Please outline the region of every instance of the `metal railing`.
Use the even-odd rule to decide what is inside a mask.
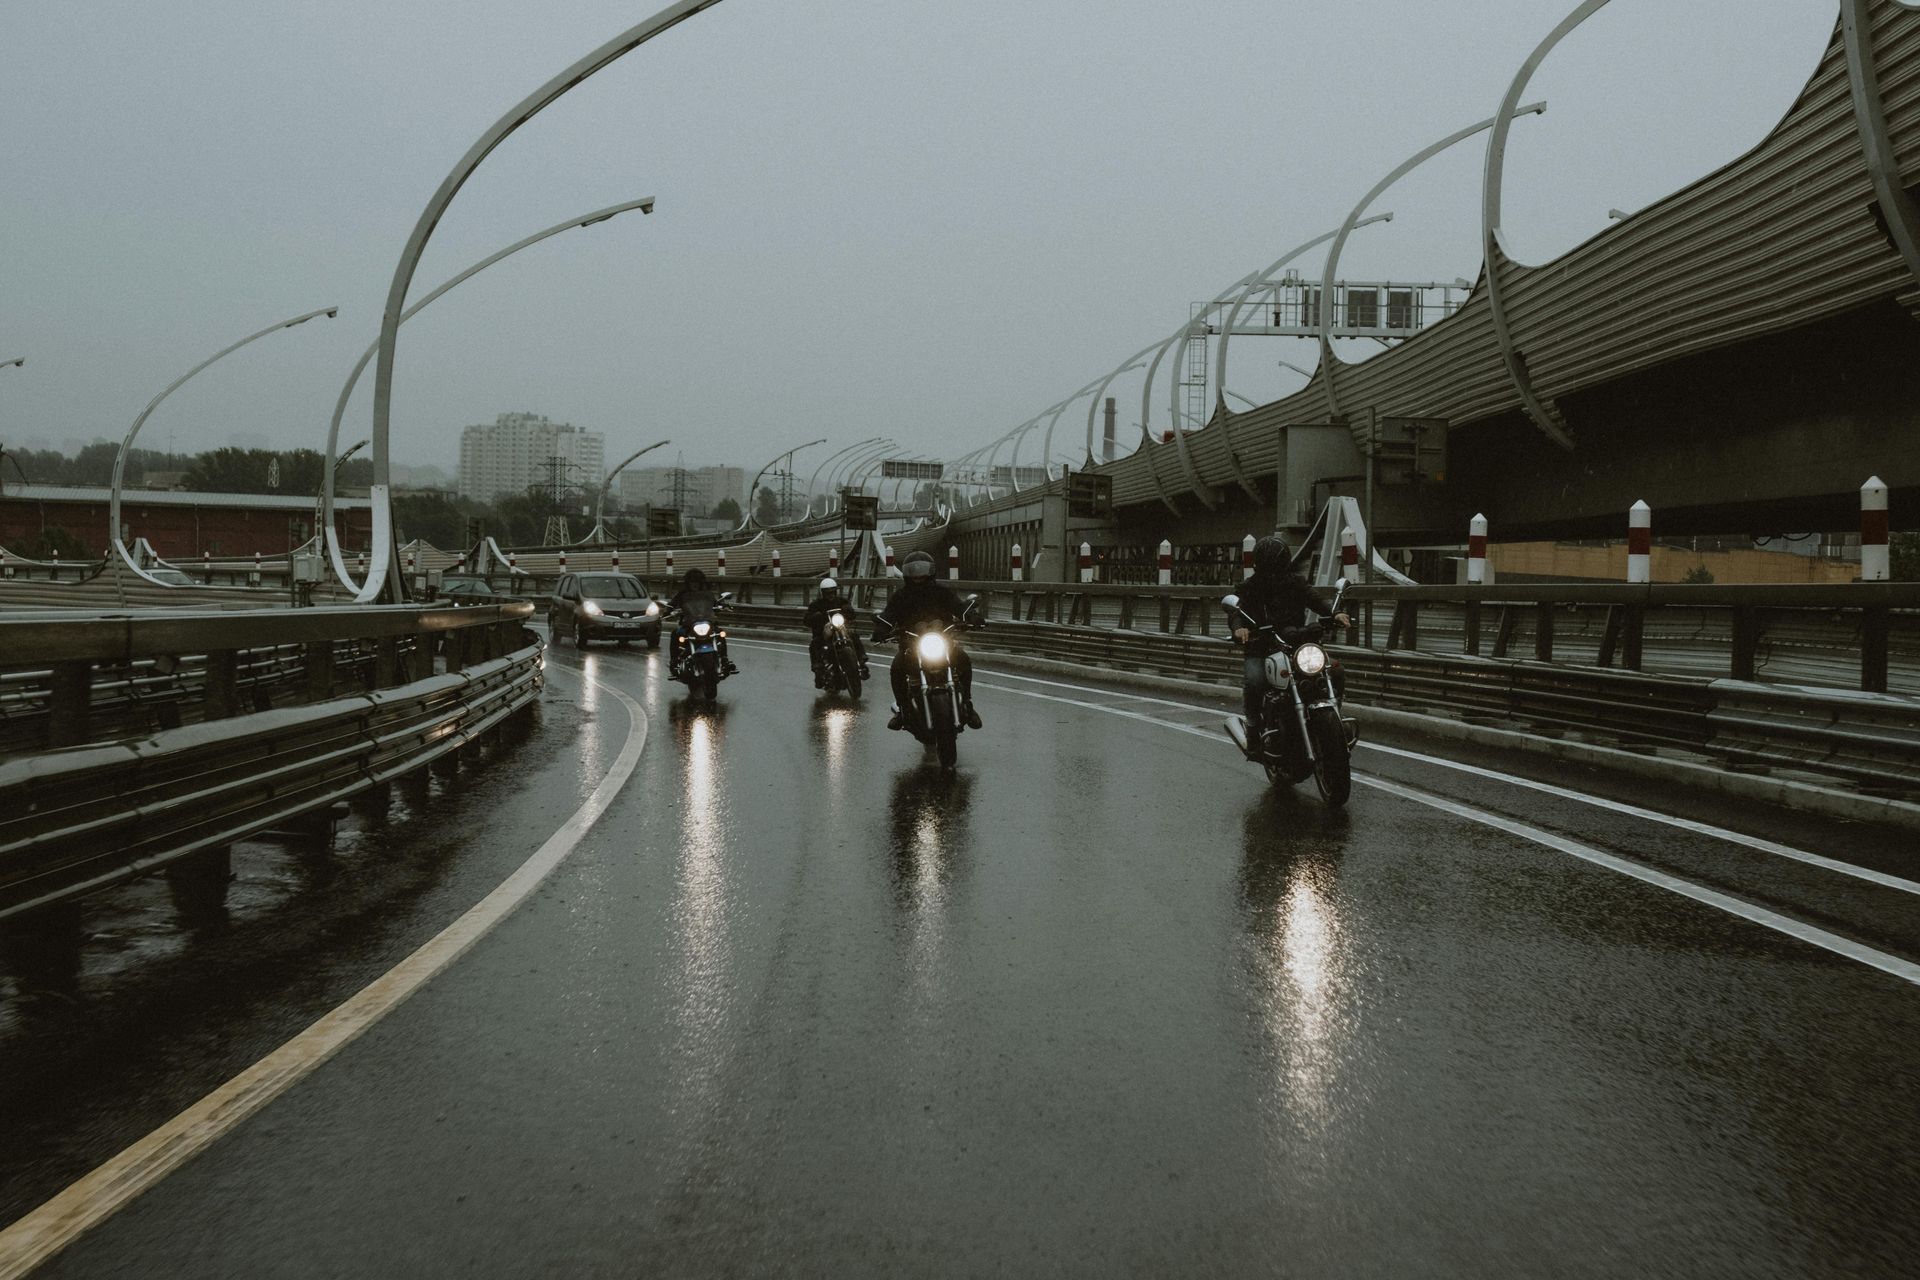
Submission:
[[[1755,681],[1752,676],[1770,668],[1884,683],[1891,666],[1910,692],[1920,691],[1920,584],[1859,584],[1840,587],[1365,587],[1348,595],[1357,620],[1347,643],[1330,646],[1347,671],[1348,695],[1358,704],[1443,714],[1557,736],[1574,729],[1617,743],[1698,751],[1740,770],[1799,769],[1873,793],[1920,794],[1920,697]],[[980,595],[993,624],[968,636],[973,647],[1111,669],[1176,676],[1238,686],[1242,654],[1225,636],[1217,589],[952,582],[949,586]],[[735,579],[739,624],[795,627],[812,584]],[[846,584],[867,608],[883,604],[893,581],[863,580]],[[1451,606],[1458,626],[1423,628],[1423,619]],[[1788,642],[1798,656],[1765,656],[1769,637]],[[1580,621],[1581,646],[1559,643],[1568,633],[1563,615]],[[1664,653],[1681,671],[1646,670],[1655,655]],[[1626,665],[1637,625],[1640,669]],[[1702,618],[1717,620],[1718,633],[1700,632]]]
[[[216,614],[150,611],[107,617],[46,612],[0,616],[0,673],[8,733],[28,746],[0,758],[0,918],[64,900],[279,826],[421,770],[532,704],[542,684],[543,645],[524,625],[533,607],[518,603],[474,608],[353,607]]]

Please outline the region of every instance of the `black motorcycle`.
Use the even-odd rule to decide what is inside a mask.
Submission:
[[[1221,600],[1234,624],[1253,631],[1249,644],[1265,641],[1270,651],[1265,659],[1267,686],[1261,705],[1259,741],[1249,742],[1249,729],[1240,716],[1229,717],[1225,725],[1228,735],[1249,758],[1263,765],[1270,783],[1293,785],[1312,777],[1323,800],[1332,807],[1346,804],[1351,790],[1350,753],[1358,738],[1356,720],[1342,715],[1342,703],[1332,675],[1337,664],[1322,645],[1324,628],[1320,623],[1280,629],[1259,625],[1239,608],[1239,595],[1230,593]],[[1339,578],[1331,612],[1338,613],[1348,580]]]
[[[835,608],[828,613],[822,638],[825,651],[822,657],[822,676],[825,682],[823,688],[828,693],[843,692],[856,701],[861,698],[863,680],[862,661],[850,627],[849,619],[843,610]]]
[[[935,748],[942,770],[953,772],[957,761],[957,736],[966,729],[958,686],[952,671],[953,649],[961,633],[983,624],[976,614],[977,596],[967,596],[961,622],[929,625],[908,634],[902,650],[908,658],[907,697],[901,711],[905,728],[920,742]],[[892,628],[886,628],[874,638],[881,642],[893,636]]]
[[[675,678],[686,684],[691,694],[702,696],[710,703],[717,701],[717,687],[730,673],[721,653],[721,643],[727,635],[716,618],[695,620],[685,634],[675,630],[673,642],[677,650],[678,668]],[[718,615],[732,599],[732,592],[724,592],[717,597],[713,612]]]

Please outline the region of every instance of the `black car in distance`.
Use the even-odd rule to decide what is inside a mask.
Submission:
[[[642,638],[650,648],[658,648],[661,637],[661,606],[650,597],[644,582],[630,574],[608,571],[563,574],[557,582],[549,603],[548,620],[554,642],[567,635],[582,649],[595,639],[614,639],[623,643]]]

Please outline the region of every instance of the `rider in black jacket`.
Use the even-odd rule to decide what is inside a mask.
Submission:
[[[832,577],[820,581],[818,593],[806,608],[805,621],[812,634],[809,650],[813,668],[816,688],[824,688],[826,684],[826,666],[828,654],[826,632],[829,616],[836,611],[845,617],[848,634],[855,647],[863,678],[868,678],[866,650],[863,641],[854,629],[857,623],[857,612]]]
[[[901,645],[890,669],[895,711],[888,723],[889,729],[904,729],[903,708],[908,700],[909,660],[904,649],[915,633],[931,625],[949,625],[963,620],[967,607],[960,597],[934,578],[933,557],[922,550],[909,554],[900,565],[904,580],[893,592],[886,607],[877,613],[876,619],[881,625],[874,637],[876,644],[894,638]],[[983,725],[971,698],[972,667],[970,657],[958,643],[952,645],[951,663],[961,701],[961,716],[969,728],[980,729]]]
[[[1236,588],[1241,615],[1229,615],[1235,641],[1247,646],[1243,674],[1243,701],[1250,742],[1259,740],[1259,708],[1267,686],[1265,662],[1272,645],[1261,643],[1255,633],[1256,627],[1271,626],[1277,631],[1306,625],[1308,610],[1322,617],[1331,617],[1338,626],[1351,625],[1346,614],[1333,614],[1331,597],[1292,568],[1290,551],[1284,539],[1274,534],[1257,541],[1254,550],[1254,573]]]
[[[714,609],[719,605],[718,594],[711,587],[705,573],[700,568],[690,568],[683,579],[681,588],[668,602],[669,609],[680,611],[673,635],[669,658],[670,677],[678,679],[680,672],[683,648],[687,643],[695,621],[714,621]],[[723,634],[718,640],[718,653],[727,674],[736,674],[738,669],[730,660],[726,639]]]

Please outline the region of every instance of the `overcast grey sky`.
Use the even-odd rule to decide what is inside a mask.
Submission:
[[[891,433],[913,449],[949,456],[1012,427],[1182,322],[1190,304],[1333,224],[1380,175],[1437,136],[1492,113],[1518,64],[1572,0],[1191,0],[1175,7],[1138,0],[728,0],[605,70],[508,141],[458,197],[414,283],[416,296],[478,257],[573,213],[652,193],[660,211],[557,237],[462,287],[406,327],[395,384],[395,459],[453,466],[461,426],[522,408],[606,432],[610,457],[668,435],[690,460],[758,464],[787,442]],[[423,203],[456,159],[502,111],[566,64],[658,7],[655,3],[192,0],[188,3],[5,0],[0,23],[0,359],[26,354],[27,367],[0,371],[0,441],[116,439],[153,392],[212,351],[278,318],[331,303],[342,315],[264,340],[200,377],[154,417],[144,443],[197,450],[249,435],[276,447],[320,446],[338,384],[372,335],[397,255]],[[1771,129],[1811,73],[1836,20],[1833,0],[1617,0],[1553,54],[1529,91],[1551,110],[1516,126],[1509,168],[1509,226],[1522,257],[1540,261],[1738,155]],[[1479,144],[1465,144],[1388,194],[1396,221],[1355,238],[1343,275],[1449,279],[1477,272]],[[1232,389],[1265,400],[1299,383],[1273,360],[1303,356],[1267,339],[1235,344]],[[347,427],[364,435],[370,375]]]

